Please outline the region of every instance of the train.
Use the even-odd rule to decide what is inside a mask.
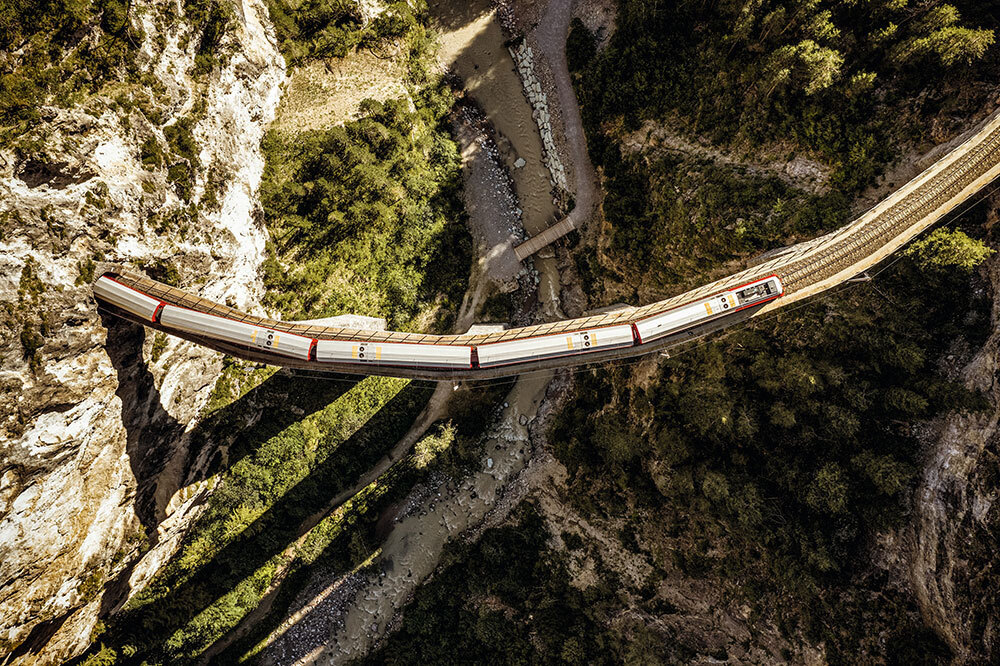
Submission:
[[[320,368],[325,365],[354,366],[362,373],[366,367],[395,368],[413,368],[443,371],[499,368],[559,357],[578,356],[643,345],[686,331],[742,310],[775,300],[784,294],[782,282],[777,275],[770,275],[698,300],[624,323],[530,336],[480,344],[462,344],[461,340],[444,342],[397,342],[318,338],[286,331],[278,331],[248,322],[196,310],[167,302],[117,280],[114,273],[105,273],[96,280],[93,289],[99,303],[105,303],[168,331],[177,331],[251,350],[270,352],[278,365],[282,356]],[[303,324],[301,332],[312,328]]]

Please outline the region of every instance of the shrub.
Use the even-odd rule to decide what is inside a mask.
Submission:
[[[925,238],[915,242],[903,253],[914,258],[917,263],[926,270],[942,270],[950,268],[956,268],[961,271],[969,272],[996,252],[981,240],[973,239],[961,230],[944,228],[938,228]]]

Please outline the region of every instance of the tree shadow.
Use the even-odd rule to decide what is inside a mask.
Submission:
[[[315,526],[314,514],[334,495],[353,484],[358,476],[377,462],[407,430],[429,396],[426,383],[412,382],[389,401],[370,419],[338,446],[304,478],[291,488],[233,540],[219,550],[207,561],[191,571],[177,568],[149,584],[152,595],[163,592],[162,596],[138,608],[126,610],[113,618],[111,630],[101,637],[104,643],[117,649],[129,644],[140,648],[126,663],[139,663],[151,653],[159,653],[173,635],[245,580],[250,579],[266,563]],[[298,414],[283,425],[277,419],[281,411],[292,412],[287,407],[273,404],[266,408],[257,425],[249,430],[238,447],[246,449],[244,456],[303,416]],[[275,380],[275,385],[284,381],[311,385],[323,396],[347,390],[344,383],[298,376]],[[252,609],[240,606],[237,601],[227,617],[227,608],[215,608],[211,612],[222,625],[237,620]]]
[[[428,5],[432,27],[440,31],[451,31],[470,24],[483,15],[494,10],[491,0],[429,0]]]

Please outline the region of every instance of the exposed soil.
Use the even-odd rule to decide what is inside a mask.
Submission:
[[[359,106],[364,99],[383,101],[409,96],[404,83],[405,67],[398,57],[386,57],[363,49],[340,59],[328,59],[310,62],[292,71],[272,128],[280,130],[286,128],[295,132],[326,129],[346,123],[359,118]]]

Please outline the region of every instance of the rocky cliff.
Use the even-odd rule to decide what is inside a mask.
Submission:
[[[98,314],[89,284],[107,262],[135,266],[214,299],[256,311],[261,290],[258,274],[266,237],[255,196],[264,164],[259,145],[279,98],[286,68],[272,36],[263,0],[238,1],[210,68],[197,61],[200,39],[178,0],[148,0],[131,5],[144,34],[136,56],[141,83],[126,81],[84,101],[44,107],[37,151],[0,149],[0,426],[0,655],[11,653],[3,663],[58,663],[84,649],[100,613],[117,607],[167,558],[212,482],[202,470],[207,462],[187,450],[185,434],[208,400],[221,364],[215,353]]]
[[[911,524],[896,542],[903,546],[896,552],[903,577],[910,581],[925,622],[949,645],[956,663],[995,663],[1000,652],[996,610],[998,598],[997,541],[1000,530],[1000,514],[995,506],[1000,475],[1000,386],[997,382],[1000,354],[1000,260],[994,258],[983,268],[994,296],[991,323],[992,334],[964,367],[955,370],[969,388],[981,391],[993,406],[981,414],[955,413],[928,426],[926,459],[914,500],[915,513]],[[1000,197],[994,196],[986,201],[990,207],[987,228],[1000,219]],[[960,348],[952,359],[961,360]]]

